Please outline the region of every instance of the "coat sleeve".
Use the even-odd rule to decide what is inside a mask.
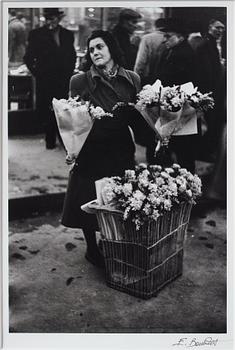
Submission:
[[[149,73],[149,62],[150,60],[148,47],[147,42],[145,37],[144,36],[141,40],[140,45],[138,51],[136,60],[134,70],[140,77],[142,82],[148,75]]]
[[[71,77],[70,81],[69,94],[70,97],[75,97],[79,95],[80,96],[83,98],[85,96],[83,96],[86,89],[86,73],[80,73],[82,74],[77,74]]]
[[[157,143],[156,142],[156,137],[155,133],[149,126],[145,120],[139,112],[133,107],[127,107],[127,108],[125,116],[127,119],[129,127],[130,126],[134,133],[136,143],[141,145],[144,146],[152,146]],[[140,82],[140,78],[138,74],[134,72],[130,71],[128,71],[132,78],[133,84],[135,88],[136,92],[136,94],[139,92],[141,87]]]
[[[76,62],[76,52],[74,46],[74,34],[70,31],[68,31],[68,35],[69,47],[70,54],[69,55],[70,59],[68,63],[68,72],[72,74],[74,70]]]
[[[24,61],[27,67],[34,76],[36,76],[38,72],[37,67],[37,41],[33,32],[31,31],[29,34],[28,40],[28,44],[26,50],[25,56],[24,57]]]

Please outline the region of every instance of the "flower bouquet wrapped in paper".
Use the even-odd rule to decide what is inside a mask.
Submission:
[[[155,132],[159,140],[156,151],[160,150],[160,145],[167,146],[171,135],[188,135],[197,133],[197,111],[204,111],[214,107],[214,101],[210,93],[203,94],[198,91],[196,86],[195,88],[191,82],[171,87],[163,87],[160,80],[158,80],[152,85],[145,85],[137,96],[137,102],[135,107],[141,114]]]
[[[54,97],[52,103],[55,114],[58,127],[62,139],[67,152],[67,162],[72,163],[74,162],[82,147],[91,129],[95,119],[99,119],[105,116],[112,116],[112,114],[106,112],[99,106],[95,107],[88,102],[81,100],[78,95],[76,98],[62,99],[58,100]]]

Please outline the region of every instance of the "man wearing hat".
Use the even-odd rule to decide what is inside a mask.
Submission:
[[[44,11],[45,22],[44,26],[33,30],[29,33],[28,44],[24,58],[25,63],[36,79],[36,99],[37,110],[40,120],[42,120],[45,130],[46,149],[52,149],[56,147],[56,135],[58,131],[54,114],[52,107],[52,101],[53,97],[60,98],[68,98],[69,82],[75,68],[76,54],[74,47],[74,37],[72,32],[62,27],[59,23],[64,13],[57,8],[46,8]]]
[[[159,73],[158,78],[162,81],[163,85],[167,85],[170,86],[182,84],[190,81],[195,82],[195,55],[193,50],[189,44],[187,40],[188,32],[185,24],[182,20],[173,18],[166,19],[165,27],[161,30],[165,33],[164,37],[164,41],[166,49],[167,49],[161,57],[158,68]]]
[[[158,68],[158,77],[164,86],[170,86],[183,84],[191,81],[196,86],[196,78],[195,74],[196,70],[196,61],[194,52],[187,40],[187,29],[182,20],[173,18],[169,19],[167,19],[165,28],[162,29],[165,34],[165,42],[166,49],[161,56]],[[197,135],[186,135],[184,136],[172,136],[170,141],[169,148],[177,157],[177,162],[183,167],[194,173],[195,171],[196,148],[196,144],[198,137]]]
[[[116,39],[122,51],[123,55],[123,67],[127,69],[133,70],[136,58],[138,47],[131,43],[131,37],[138,26],[138,22],[141,17],[139,13],[129,8],[125,8],[121,10],[119,16],[119,20],[117,25],[113,29],[112,34]]]

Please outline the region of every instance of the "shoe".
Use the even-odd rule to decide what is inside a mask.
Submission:
[[[104,268],[105,267],[104,258],[100,253],[96,254],[97,255],[92,255],[87,252],[86,251],[85,257],[87,261],[88,261],[95,266],[100,268]]]

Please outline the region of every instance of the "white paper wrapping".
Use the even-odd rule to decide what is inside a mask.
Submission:
[[[72,157],[76,157],[79,153],[92,127],[93,123],[90,116],[86,105],[82,105],[78,107],[73,107],[64,101],[58,100],[55,97],[52,102],[53,107],[55,114],[58,127],[59,131],[68,155]]]

